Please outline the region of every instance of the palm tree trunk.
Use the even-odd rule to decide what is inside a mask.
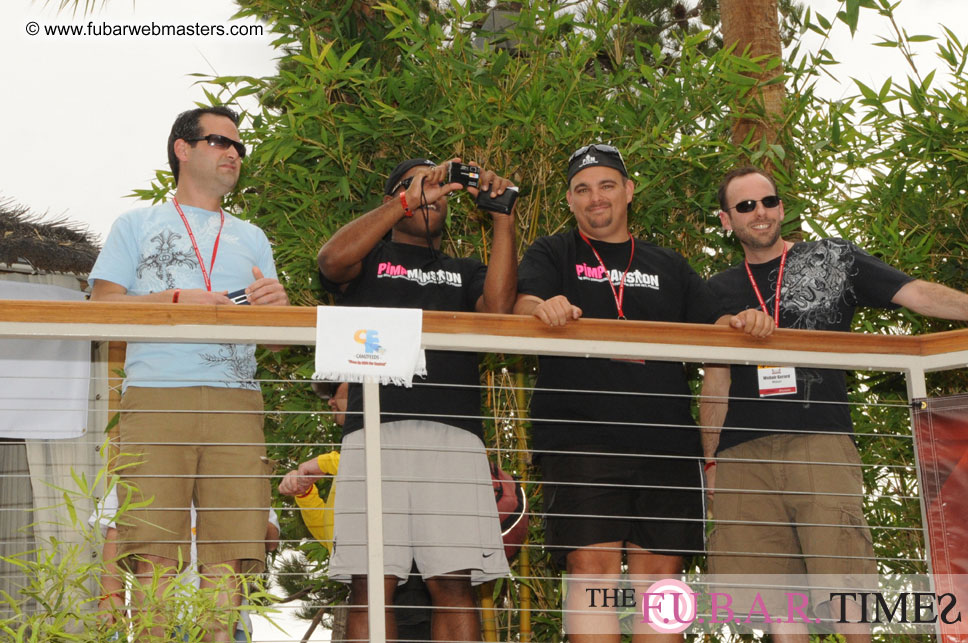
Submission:
[[[783,83],[765,84],[782,72],[782,58],[777,0],[720,0],[720,9],[724,47],[735,45],[735,54],[742,55],[745,51],[753,58],[767,56],[760,63],[762,71],[758,76],[760,82],[749,96],[749,102],[739,107],[745,116],[737,117],[733,127],[733,143],[740,144],[748,138],[754,142],[765,138],[768,143],[776,143],[778,126],[782,119],[783,111],[784,89]],[[761,116],[750,118],[748,114],[756,114]]]

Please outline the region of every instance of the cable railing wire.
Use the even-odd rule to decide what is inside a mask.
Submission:
[[[498,427],[535,422],[554,424],[574,423],[567,419],[530,417],[516,409],[512,411],[477,415],[444,415],[433,413],[406,414],[414,418],[482,420]],[[720,456],[720,462],[732,461],[737,463],[766,462],[778,464],[816,465],[850,467],[908,474],[913,473],[913,464],[830,463],[807,460],[757,460],[737,458],[730,459]],[[603,394],[648,398],[688,398],[698,401],[699,395],[653,394],[630,391],[602,391],[590,389],[551,389],[526,386],[521,388],[528,394],[538,391],[588,395]],[[337,412],[326,409],[326,403],[320,400],[319,408],[310,410],[266,409],[261,412],[265,416],[287,417],[307,415],[321,420],[334,417]],[[334,441],[303,441],[268,443],[274,452],[283,452],[287,449],[338,450],[341,444]],[[850,494],[822,492],[816,496],[861,497],[872,500],[891,499],[903,502],[919,500],[918,495],[891,494],[877,488],[870,493]],[[703,461],[702,456],[687,454],[620,454],[603,451],[587,451],[587,455],[610,456],[665,457],[685,463]],[[500,451],[505,460],[516,461],[519,456],[534,456],[570,454],[574,452],[552,450],[537,452],[527,449],[502,445]],[[308,510],[273,502],[271,507],[208,507],[204,510],[242,511],[271,508],[291,519],[295,513]],[[903,403],[818,401],[811,400],[811,403],[845,405],[851,408],[873,407],[907,409],[908,405]],[[560,576],[546,573],[512,574],[511,582],[561,582]],[[659,427],[703,430],[702,426],[652,423],[638,420],[622,424],[636,429],[647,430]],[[850,431],[831,432],[836,435],[851,435],[858,439],[878,438],[912,440],[911,435],[902,433],[870,433],[856,434]],[[304,379],[253,379],[244,381],[269,386],[303,386],[312,382]],[[698,553],[732,555],[775,557],[781,554],[737,551],[699,552],[688,549],[672,550],[687,557]],[[276,609],[293,610],[307,608],[336,610],[349,609],[349,606],[305,601],[302,605],[281,605]],[[870,525],[871,532],[920,533],[921,528],[899,525]],[[237,478],[258,477],[273,480],[274,486],[283,474],[253,475],[243,473],[237,474],[198,476],[170,476],[194,478]],[[894,556],[874,556],[873,561],[880,563],[924,563],[924,558]],[[716,492],[743,492],[755,494],[770,494],[805,495],[811,492],[802,491],[746,490],[717,488]],[[308,570],[304,573],[273,571],[272,576],[316,579],[326,570],[324,565],[319,571]],[[520,482],[530,496],[540,488],[550,488],[557,484],[570,484],[527,480]],[[799,524],[808,527],[827,527],[839,529],[859,529],[865,526],[841,522]],[[571,514],[542,512],[531,503],[531,517],[539,526],[546,517],[566,517]],[[630,485],[630,488],[645,490],[684,490],[692,487],[661,485]],[[312,539],[279,537],[280,547],[296,547]],[[717,522],[732,522],[740,524],[760,524],[764,526],[786,526],[794,523],[778,522],[731,521],[717,518]],[[522,545],[523,549],[533,554],[539,554],[548,549],[543,544],[527,542]],[[483,391],[485,386],[440,385],[415,382],[414,387],[425,386],[444,388],[476,388]],[[80,439],[77,443],[94,447],[103,446],[105,440]],[[658,517],[634,515],[623,518],[643,521],[666,520]],[[0,481],[31,476],[31,474],[0,474]],[[543,606],[542,610],[550,614],[565,614],[569,610]],[[522,610],[512,604],[495,608],[503,611],[516,613]],[[138,412],[181,413],[199,413],[194,411],[140,410]],[[389,452],[407,448],[406,445],[382,445]],[[778,432],[754,427],[744,428],[729,427],[734,430]],[[617,516],[604,514],[592,514],[589,518],[606,520]],[[608,421],[581,422],[588,426],[611,425]],[[330,484],[336,476],[321,476],[319,484]],[[155,444],[151,442],[125,443],[124,448]],[[809,430],[789,430],[790,434],[812,434],[818,432]],[[388,481],[404,481],[418,479],[402,477],[384,477]],[[243,442],[231,442],[227,445],[250,446],[263,443]],[[688,522],[705,523],[706,517],[681,519]],[[185,511],[181,507],[155,508],[158,511]],[[174,539],[162,542],[188,545],[190,541]],[[228,409],[209,413],[253,413]],[[802,400],[782,400],[770,399],[771,403],[779,401],[803,404]],[[101,409],[103,405],[89,404],[87,411]],[[851,558],[838,555],[816,555],[823,558]],[[201,446],[203,442],[183,442],[184,446]],[[743,398],[717,397],[716,401],[730,401]],[[121,474],[124,479],[137,479],[137,474]],[[120,378],[97,378],[119,384]],[[579,486],[609,486],[595,483],[583,483]],[[50,465],[41,474],[56,469],[56,465]],[[467,479],[466,484],[478,484],[482,481]],[[254,542],[249,539],[218,542]],[[118,413],[120,409],[108,408],[109,414]],[[390,508],[385,513],[406,513]],[[461,546],[457,543],[445,543],[439,546]],[[416,608],[399,606],[393,609],[407,610]],[[22,400],[24,407],[29,407],[30,399]],[[393,544],[393,538],[387,538],[387,544]],[[503,385],[490,390],[509,388]],[[460,515],[477,515],[471,511]],[[419,478],[432,483],[435,479]],[[213,541],[195,540],[200,544]],[[31,408],[17,409],[30,412]],[[280,641],[297,639],[278,638]],[[76,411],[85,409],[61,409]],[[12,541],[0,541],[4,545]],[[8,510],[0,507],[0,512]]]

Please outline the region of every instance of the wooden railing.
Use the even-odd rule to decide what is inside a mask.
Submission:
[[[925,373],[968,366],[968,329],[920,336],[879,335],[778,329],[770,338],[757,340],[726,326],[586,319],[551,329],[532,317],[424,311],[422,345],[431,349],[630,358],[692,362],[770,364],[903,372],[906,378],[909,398],[926,397]],[[315,345],[316,310],[309,307],[267,307],[152,304],[79,303],[0,300],[0,338],[69,339],[170,342],[213,342]],[[367,431],[368,508],[382,506],[379,484],[379,431]],[[382,577],[382,538],[381,511],[375,510],[368,529],[371,546],[370,572],[376,578]],[[384,641],[382,581],[370,585],[370,629],[372,641]],[[375,384],[365,386],[365,426],[378,424],[379,412]]]

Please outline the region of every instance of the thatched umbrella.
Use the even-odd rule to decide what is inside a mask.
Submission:
[[[90,272],[99,252],[97,238],[82,225],[62,219],[42,222],[39,216],[30,214],[27,208],[16,204],[10,199],[0,199],[0,265],[28,264],[37,270],[49,272],[75,274],[83,279]]]

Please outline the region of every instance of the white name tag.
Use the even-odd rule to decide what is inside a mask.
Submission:
[[[758,383],[759,393],[760,397],[794,394],[797,392],[796,373],[796,369],[792,367],[761,366],[757,366]]]

